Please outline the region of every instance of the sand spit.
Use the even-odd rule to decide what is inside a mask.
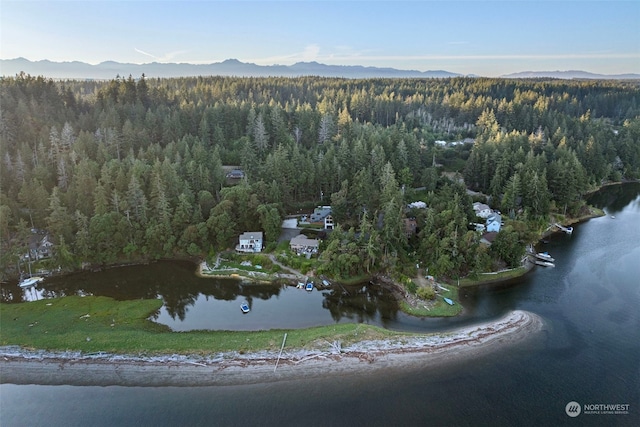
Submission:
[[[445,333],[403,337],[386,340],[364,341],[343,347],[337,342],[324,344],[313,349],[285,349],[278,361],[279,352],[263,352],[247,354],[221,353],[208,356],[192,356],[176,355],[144,356],[63,352],[30,351],[15,347],[0,347],[0,383],[53,385],[136,386],[195,386],[247,384],[375,372],[382,369],[404,369],[410,367],[439,365],[497,350],[503,346],[516,344],[536,335],[544,327],[540,316],[524,311],[512,311],[499,319]]]

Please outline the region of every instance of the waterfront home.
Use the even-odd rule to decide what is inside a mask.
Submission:
[[[502,221],[501,215],[497,213],[494,212],[487,218],[486,227],[487,232],[499,232],[501,227]]]
[[[301,234],[291,239],[290,244],[290,249],[298,254],[314,254],[318,253],[319,244],[319,240],[315,239],[308,239],[305,235]]]
[[[476,215],[477,216],[481,218],[486,219],[492,214],[494,213],[492,209],[487,205],[479,202],[475,202],[474,204],[473,202],[473,208]]]
[[[480,243],[489,246],[492,244],[495,239],[497,235],[497,232],[488,232],[483,234],[481,240],[480,238]]]
[[[334,221],[331,213],[324,218],[324,228],[328,230],[333,230],[334,228]]]
[[[249,253],[257,253],[261,252],[263,245],[263,232],[245,232],[239,236],[239,243],[236,247],[236,252]]]
[[[320,222],[324,221],[325,218],[330,215],[332,211],[331,206],[319,206],[314,209],[314,212],[310,215],[309,222],[312,223]]]
[[[50,237],[45,231],[33,229],[32,234],[29,238],[27,243],[28,247],[28,252],[23,257],[24,260],[30,260],[34,261],[51,257],[54,244],[50,241]]]

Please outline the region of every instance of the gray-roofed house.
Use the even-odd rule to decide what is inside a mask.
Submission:
[[[290,245],[291,250],[299,254],[315,254],[318,252],[319,244],[319,240],[315,239],[308,239],[305,235],[301,234],[291,239]]]
[[[319,206],[314,209],[314,210],[309,219],[309,223],[314,223],[324,221],[324,220],[327,216],[331,214],[332,210],[331,211],[331,206]]]

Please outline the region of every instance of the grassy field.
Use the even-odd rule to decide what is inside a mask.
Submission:
[[[466,278],[460,279],[459,285],[461,288],[464,287],[474,286],[478,285],[491,283],[499,281],[503,281],[515,278],[520,277],[527,273],[529,270],[524,267],[518,267],[513,269],[500,272],[492,273],[480,273],[477,278]]]
[[[336,340],[345,344],[370,339],[379,339],[402,334],[363,324],[343,324],[296,330],[275,330],[250,332],[238,331],[209,331],[173,332],[167,327],[148,320],[162,305],[162,300],[117,301],[106,297],[87,297],[72,296],[56,299],[49,299],[25,303],[0,305],[0,345],[15,345],[35,349],[81,351],[86,353],[103,352],[126,354],[208,354],[220,352],[237,351],[241,353],[263,350],[278,350],[281,346],[284,333],[288,333],[286,347],[303,348],[308,345],[320,343],[327,344]]]
[[[446,292],[442,292],[438,295],[436,297],[434,301],[417,307],[413,307],[405,301],[400,302],[401,310],[411,315],[425,317],[452,317],[461,313],[462,307],[458,301],[458,289],[456,286],[444,285],[450,291]],[[449,298],[454,301],[454,305],[450,305],[444,301],[443,296]]]

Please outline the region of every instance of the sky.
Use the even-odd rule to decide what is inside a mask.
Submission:
[[[439,70],[492,77],[522,71],[582,70],[602,74],[640,73],[640,1],[568,1],[550,0],[524,1],[512,0],[438,1],[422,0],[408,1],[221,1],[211,0],[189,1],[120,1],[0,0],[0,59],[23,57],[30,60],[79,61],[95,64],[108,60],[140,64],[153,62],[212,63],[232,58],[261,65],[290,65],[304,60],[333,65],[360,65],[424,71]]]

